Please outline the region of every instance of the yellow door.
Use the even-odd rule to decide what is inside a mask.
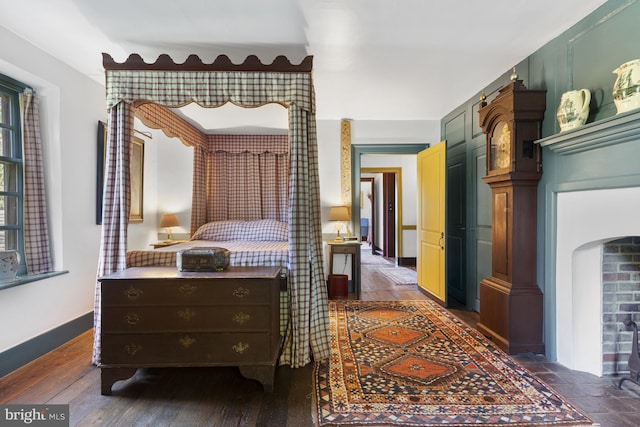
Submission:
[[[418,193],[418,240],[417,267],[418,285],[430,295],[444,303],[446,298],[445,275],[445,207],[446,163],[446,142],[443,141],[419,153],[417,157]]]

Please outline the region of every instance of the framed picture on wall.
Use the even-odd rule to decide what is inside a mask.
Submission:
[[[130,212],[129,223],[139,223],[143,222],[143,189],[144,155],[144,141],[136,137],[132,137],[130,168],[131,207]]]
[[[102,224],[103,190],[104,182],[104,166],[106,158],[106,144],[107,130],[106,123],[98,120],[97,139],[97,169],[96,192],[96,224]]]
[[[144,141],[136,137],[132,137],[130,168],[131,192],[131,205],[129,223],[139,223],[143,222],[143,195],[144,161]],[[103,192],[106,155],[106,150],[107,130],[106,123],[98,121],[97,144],[97,168],[96,201],[96,224],[102,224]]]

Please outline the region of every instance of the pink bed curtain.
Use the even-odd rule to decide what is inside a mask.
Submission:
[[[129,156],[134,114],[133,102],[143,100],[169,107],[179,107],[195,100],[203,107],[218,107],[230,102],[243,107],[254,107],[270,103],[278,103],[288,108],[289,124],[289,168],[288,209],[287,218],[289,225],[289,286],[290,318],[280,363],[298,367],[306,366],[312,359],[319,360],[328,358],[330,348],[326,285],[324,280],[320,213],[315,101],[311,72],[243,71],[175,71],[151,70],[143,66],[138,69],[106,69],[107,106],[109,113],[101,251],[97,276],[125,269],[128,213],[130,208],[129,179]],[[96,286],[95,335],[93,361],[99,364],[100,352],[99,333],[100,329],[99,292]],[[193,174],[207,173],[197,168]],[[198,158],[201,154],[194,154],[194,164]]]
[[[206,170],[207,195],[206,222],[233,219],[249,220],[270,219],[286,222],[287,217],[289,161],[288,156],[288,139],[286,135],[255,135],[212,135],[213,140],[209,142]],[[199,226],[203,224],[192,224],[192,232]]]

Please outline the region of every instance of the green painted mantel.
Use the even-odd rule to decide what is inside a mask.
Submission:
[[[556,134],[539,140],[535,142],[547,148],[553,152],[563,155],[569,155],[628,142],[640,140],[640,110],[634,110],[584,125],[578,128]]]

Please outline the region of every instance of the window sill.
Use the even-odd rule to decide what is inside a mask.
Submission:
[[[32,282],[46,279],[68,273],[68,271],[56,271],[40,274],[32,275],[28,275],[18,276],[15,280],[5,281],[0,281],[0,290],[9,288]]]

